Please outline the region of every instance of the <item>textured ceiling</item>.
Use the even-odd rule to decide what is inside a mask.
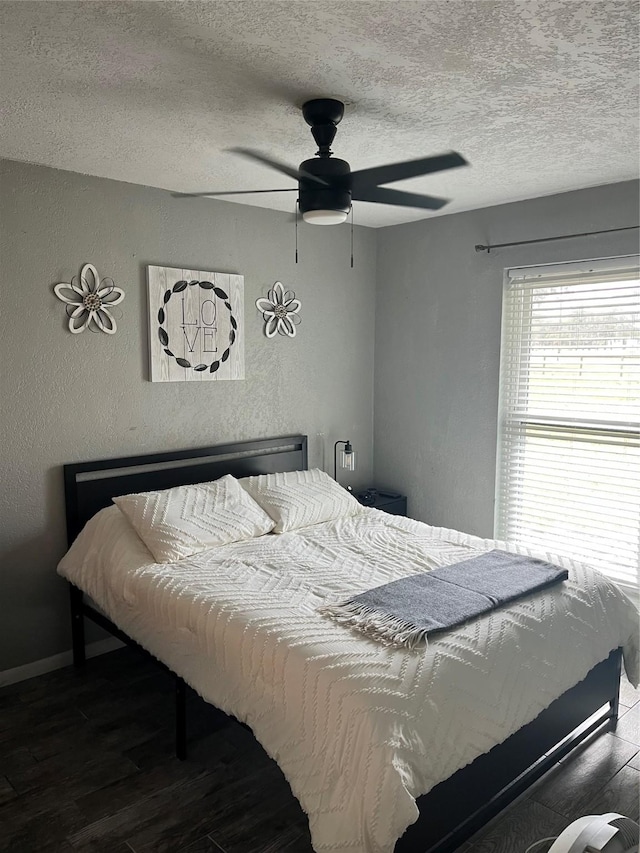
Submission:
[[[295,2],[213,1],[205,2],[0,2],[0,60],[2,64],[0,156],[179,191],[253,189],[290,186],[289,179],[223,151],[230,146],[254,147],[296,165],[316,151],[298,108],[308,97],[334,95],[355,102],[340,126],[333,150],[355,169],[454,149],[466,156],[472,166],[392,186],[453,198],[445,213],[638,177],[638,5],[634,2],[488,0]],[[379,226],[428,217],[430,212],[360,203],[354,206],[356,223]],[[295,194],[241,197],[242,202],[292,211]]]

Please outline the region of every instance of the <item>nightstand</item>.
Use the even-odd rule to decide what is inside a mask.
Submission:
[[[391,514],[407,516],[407,500],[406,496],[393,492],[388,492],[371,488],[361,492],[353,494],[361,504],[381,510]]]

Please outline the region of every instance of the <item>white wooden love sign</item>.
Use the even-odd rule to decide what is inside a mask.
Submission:
[[[150,347],[150,377],[152,382],[179,381],[236,380],[244,379],[244,280],[242,275],[154,266],[148,266],[149,341]]]

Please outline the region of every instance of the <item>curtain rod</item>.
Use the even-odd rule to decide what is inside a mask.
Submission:
[[[636,225],[597,231],[587,232],[530,240],[491,245],[485,245],[479,244],[475,245],[475,252],[481,252],[486,251],[488,254],[493,249],[530,244],[582,237],[624,231],[636,229],[640,228],[640,225]]]

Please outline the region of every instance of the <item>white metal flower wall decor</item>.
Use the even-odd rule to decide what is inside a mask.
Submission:
[[[100,280],[95,266],[87,262],[82,268],[79,277],[75,277],[68,283],[64,282],[54,285],[54,291],[57,297],[67,305],[66,309],[69,319],[68,325],[70,332],[75,334],[83,332],[87,328],[99,330],[108,334],[114,334],[117,329],[116,321],[109,309],[123,301],[125,295],[123,290],[115,286],[113,279],[107,278]]]
[[[285,291],[281,282],[277,281],[268,292],[266,297],[258,298],[255,303],[258,310],[262,313],[264,321],[264,333],[269,338],[274,337],[276,333],[292,337],[296,335],[296,327],[301,321],[299,314],[301,303],[293,291]]]

